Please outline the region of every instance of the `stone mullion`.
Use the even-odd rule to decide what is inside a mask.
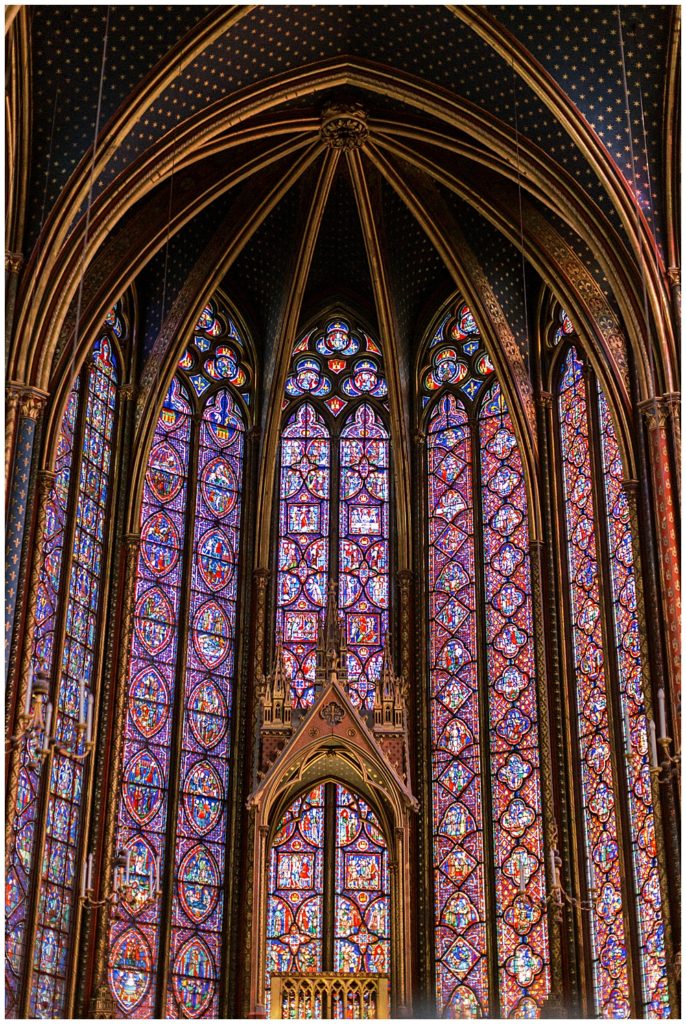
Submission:
[[[90,816],[88,828],[84,830],[84,859],[92,848],[95,864],[94,879],[100,879],[103,856],[103,837],[109,813],[109,804],[120,789],[111,785],[114,778],[112,756],[123,730],[124,712],[119,719],[113,715],[113,700],[117,700],[116,675],[120,661],[125,660],[129,648],[124,631],[126,624],[126,608],[122,616],[122,588],[126,586],[126,553],[130,544],[129,538],[124,536],[124,526],[129,505],[129,470],[128,455],[132,450],[132,434],[134,405],[134,386],[126,383],[118,388],[120,430],[117,436],[115,469],[112,475],[113,487],[117,488],[116,499],[112,506],[112,517],[116,517],[113,534],[109,543],[109,563],[111,567],[107,604],[100,619],[108,635],[100,671],[100,684],[95,704],[97,729],[94,721],[94,766],[90,783]],[[99,911],[86,906],[87,914],[81,917],[80,961],[86,965],[86,970],[79,973],[73,997],[74,1002],[69,1015],[86,1016],[89,997],[99,970],[93,955],[98,938],[96,930]]]
[[[252,695],[252,707],[246,711],[250,722],[248,742],[252,744],[252,763],[249,782],[251,790],[257,783],[260,751],[259,736],[259,706],[258,691],[264,676],[266,650],[265,643],[268,589],[272,574],[268,568],[258,568],[253,571],[253,597],[252,634],[254,638],[252,653],[252,677],[250,691]],[[246,952],[252,950],[257,952],[257,958],[246,955],[242,963],[243,986],[243,1004],[240,1008],[243,1016],[255,1016],[251,1012],[251,966],[256,958],[259,964],[263,964],[263,955],[258,943],[262,935],[261,920],[255,921],[253,915],[255,876],[254,850],[255,846],[255,814],[251,813],[248,820],[244,848],[246,852],[243,912],[244,927],[243,938],[243,948]],[[257,992],[264,992],[262,979],[257,979]],[[264,839],[260,836],[261,845]]]
[[[256,493],[255,482],[261,430],[257,426],[247,430],[243,470],[241,532],[239,574],[241,584],[234,631],[237,645],[233,687],[231,763],[229,818],[226,845],[226,875],[228,879],[225,896],[222,954],[222,967],[219,996],[219,1015],[225,1018],[232,1018],[238,1012],[239,965],[242,911],[245,892],[238,882],[243,876],[243,844],[245,800],[251,787],[247,769],[249,764],[250,744],[245,741],[251,698],[250,675],[250,649],[252,594],[251,554],[254,550]]]
[[[565,643],[564,624],[557,611],[564,607],[562,567],[565,563],[564,533],[560,526],[563,509],[563,493],[560,487],[560,475],[557,464],[557,447],[555,443],[556,417],[552,393],[542,391],[538,397],[541,427],[539,435],[542,472],[544,533],[548,538],[547,557],[549,568],[547,576],[548,654],[550,661],[550,677],[545,688],[549,699],[551,734],[551,753],[556,770],[555,775],[560,781],[557,787],[553,786],[553,802],[559,816],[552,824],[549,840],[555,840],[562,861],[561,876],[566,891],[571,892],[574,839],[567,788],[570,778],[568,758],[573,756],[571,747],[566,746],[563,708]],[[573,1002],[578,1001],[580,988],[575,937],[575,923],[579,924],[577,917],[564,911],[558,929],[560,938],[561,1012],[571,1012]]]
[[[677,516],[672,487],[670,468],[670,454],[666,423],[668,413],[663,400],[652,399],[639,405],[647,421],[648,433],[648,453],[654,494],[662,611],[665,625],[669,690],[670,720],[673,731],[676,750],[680,749],[680,717],[679,706],[680,684],[680,574],[679,551],[676,534]]]
[[[674,948],[679,946],[679,923],[678,912],[674,919],[674,935],[671,909],[681,907],[680,864],[680,848],[676,816],[676,807],[671,781],[660,787],[658,775],[651,772],[651,788],[658,868],[662,898],[662,910],[665,932],[665,951],[670,1001],[671,1017],[679,1016],[679,986],[677,982],[674,955]],[[639,482],[632,480],[624,480],[622,485],[627,501],[632,539],[636,604],[641,664],[641,682],[647,723],[654,722],[651,675],[651,653],[649,648],[641,555],[639,540],[640,530],[638,507]],[[656,665],[657,678],[661,678],[658,664]]]
[[[434,877],[431,780],[432,776],[431,714],[428,678],[427,588],[425,584],[415,592],[415,642],[414,687],[408,687],[408,714],[415,723],[414,740],[416,787],[419,802],[417,843],[418,855],[418,867],[410,875],[416,887],[418,914],[412,916],[415,939],[413,944],[419,958],[419,997],[427,1012],[436,1013],[435,956],[435,884]],[[427,543],[427,503],[428,480],[426,465],[426,434],[418,429],[413,436],[413,475],[415,483],[416,513],[413,519],[413,547],[417,579],[427,580],[429,567]],[[402,628],[401,624],[401,652],[402,648]]]
[[[140,534],[127,534],[124,538],[124,590],[122,604],[122,623],[120,647],[120,659],[111,719],[112,739],[110,750],[110,784],[108,788],[103,833],[98,870],[94,871],[95,883],[94,898],[101,899],[112,888],[118,808],[121,783],[127,687],[134,624],[135,594],[140,538]],[[94,959],[95,981],[90,1010],[95,1020],[115,1016],[115,1004],[107,983],[107,961],[109,949],[110,905],[96,909],[96,934]]]
[[[26,639],[22,653],[19,675],[16,705],[19,709],[24,707],[33,653],[31,640],[36,632],[36,615],[37,593],[40,581],[42,565],[42,554],[47,514],[47,501],[57,474],[52,470],[43,470],[39,473],[36,499],[37,505],[37,518],[32,547],[33,556],[27,604],[27,609],[23,632]],[[6,851],[6,871],[9,868],[14,851],[14,825],[22,745],[20,744],[11,752],[7,780],[6,819],[5,839]]]
[[[173,925],[172,920],[174,898],[178,819],[182,788],[181,770],[183,758],[186,690],[192,607],[192,572],[196,540],[197,497],[199,489],[198,470],[200,456],[202,412],[194,412],[191,419],[184,542],[185,548],[181,554],[181,586],[177,622],[177,653],[174,671],[175,685],[171,718],[172,722],[167,787],[167,807],[165,849],[160,851],[162,859],[162,873],[158,931],[158,950],[154,1002],[157,1017],[161,1019],[167,1016],[169,978],[171,973],[170,958]]]
[[[548,852],[557,847],[558,842],[553,787],[553,766],[550,724],[551,710],[548,697],[546,644],[545,640],[547,623],[544,609],[542,577],[543,541],[530,541],[529,549],[532,596],[532,615],[534,634],[537,691],[540,771],[545,847]],[[550,949],[551,988],[546,1002],[551,1009],[561,1010],[563,1005],[562,948],[561,922],[557,919],[551,904],[547,909],[548,930]],[[546,891],[551,892],[555,879],[550,877],[549,858],[546,858],[545,871],[548,875]]]

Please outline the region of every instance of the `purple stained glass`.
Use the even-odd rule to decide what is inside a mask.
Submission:
[[[644,1011],[647,1017],[662,1018],[670,1016],[662,906],[657,856],[648,746],[647,724],[642,686],[642,675],[632,537],[627,497],[622,487],[623,473],[622,460],[607,400],[599,386],[598,403],[608,533],[615,641],[620,681],[623,741],[629,753],[627,760],[627,794],[631,825],[631,838],[634,878],[637,897],[637,909]]]
[[[56,623],[68,511],[69,487],[74,461],[74,436],[80,397],[80,379],[76,377],[69,395],[59,433],[54,468],[56,476],[47,501],[45,531],[41,556],[41,565],[36,606],[36,627],[31,671],[37,671],[42,664],[48,673],[52,671]],[[20,750],[20,764],[12,850],[7,852],[6,907],[6,1014],[16,1016],[18,1008],[16,1002],[24,960],[24,942],[30,874],[34,849],[38,792],[40,777],[32,762],[35,753],[34,745],[25,741]],[[48,1007],[52,1000],[52,986],[46,982],[44,988]]]
[[[175,378],[169,388],[154,435],[146,473],[141,514],[141,541],[136,580],[134,626],[130,665],[130,683],[124,728],[123,775],[116,844],[142,857],[141,888],[149,891],[147,864],[166,855],[167,793],[171,739],[181,591],[181,559],[186,533],[187,477],[191,435],[190,405],[183,387]],[[112,921],[110,932],[109,984],[122,1014],[142,1018],[154,1016],[154,982],[158,945],[159,915],[156,903],[142,908],[134,901],[133,905],[124,904]]]
[[[104,556],[105,525],[117,395],[117,371],[109,340],[105,336],[96,343],[87,378],[85,420],[75,513],[75,522],[61,670],[55,719],[55,736],[59,744],[76,753],[83,752],[83,735],[76,732],[80,714],[86,712],[79,708],[79,688],[81,680],[89,690],[94,684],[94,660],[97,654],[96,627],[99,610]],[[80,818],[84,765],[61,753],[57,748],[53,757],[50,775],[45,837],[38,903],[31,1005],[36,1016],[55,1016],[63,1009],[67,981],[66,956],[61,955],[69,946],[77,869],[76,863],[80,831]],[[46,961],[45,949],[53,946],[60,951],[56,962]],[[52,989],[52,1000],[47,1004],[46,986]]]
[[[128,849],[138,867],[138,888],[111,925],[109,983],[123,1016],[151,1017],[162,998],[166,1016],[199,1018],[218,1015],[227,838],[232,697],[236,665],[236,633],[245,423],[242,401],[228,385],[243,386],[251,377],[242,360],[243,345],[232,322],[211,303],[201,312],[192,345],[185,350],[161,411],[149,458],[141,516],[141,544],[136,583],[134,624],[117,845]],[[172,897],[168,946],[160,948],[160,910],[157,898],[150,899],[150,872],[158,858],[172,869]],[[170,750],[180,742],[178,802],[169,806]],[[166,992],[158,993],[157,970],[161,959],[168,961]],[[174,711],[178,687],[183,695],[181,707]],[[174,819],[174,847],[167,837]],[[227,332],[236,344],[225,345]]]
[[[526,496],[522,462],[511,420],[498,383],[486,394],[479,418],[479,437],[487,647],[489,690],[490,770],[493,822],[500,1012],[503,1017],[539,1015],[550,990],[550,975],[547,918],[542,908],[546,897],[537,705],[529,559]]]
[[[565,359],[558,395],[559,418],[567,536],[567,545],[578,718],[578,733],[588,885],[593,894],[590,917],[595,993],[599,1015],[611,1017],[629,1017],[630,1013],[627,943],[622,912],[622,870],[620,864],[608,715],[606,673],[601,620],[598,560],[586,392],[583,368],[575,349],[571,346]]]
[[[390,439],[381,412],[387,410],[387,390],[381,349],[365,332],[352,330],[348,322],[340,318],[330,321],[322,331],[309,331],[293,347],[291,373],[286,382],[285,424],[282,430],[276,627],[283,646],[295,707],[307,707],[314,699],[315,650],[318,632],[325,605],[330,565],[338,563],[338,603],[345,620],[349,695],[356,706],[372,709],[374,681],[379,675],[388,623],[389,579],[389,481]],[[331,465],[338,465],[339,472],[332,478]],[[336,515],[330,513],[332,501],[337,507]]]
[[[56,632],[60,605],[66,603],[60,669],[58,673],[53,730],[58,742],[78,754],[83,748],[83,735],[76,730],[79,719],[79,682],[91,689],[94,684],[93,664],[97,656],[96,624],[100,609],[102,567],[118,374],[108,334],[96,341],[85,371],[75,381],[67,401],[57,445],[54,484],[48,497],[36,610],[37,619],[31,673],[42,667],[51,677],[55,672],[55,657],[60,651]],[[49,771],[44,841],[37,882],[37,917],[29,1000],[32,1017],[60,1017],[66,996],[76,878],[76,854],[80,840],[81,800],[84,766],[56,749]],[[31,760],[35,753],[32,742],[21,749],[13,854],[8,857],[6,917],[7,929],[7,1012],[15,1016],[19,977],[23,966],[28,884],[33,859],[39,779]],[[69,576],[63,578],[62,566],[71,515],[74,522]],[[81,447],[75,448],[76,429],[81,413],[83,420]],[[121,322],[110,317],[105,326],[121,329]]]
[[[218,1016],[218,981],[221,953],[226,830],[228,817],[230,720],[235,669],[235,633],[241,510],[240,483],[243,469],[244,433],[243,417],[228,391],[219,391],[206,403],[200,428],[198,476],[206,485],[197,488],[196,499],[181,764],[181,796],[177,819],[168,1001],[169,1016]],[[207,496],[221,484],[222,500],[213,503]]]
[[[471,428],[463,404],[450,393],[438,400],[428,424],[428,503],[431,715],[437,1003],[440,1015],[451,1017],[488,1016],[489,1009],[480,751],[479,703],[477,681],[476,616]]]
[[[277,590],[277,630],[282,636],[284,654],[291,681],[293,705],[303,707],[313,702],[314,690],[315,652],[319,620],[325,606],[329,561],[329,511],[331,446],[328,429],[311,404],[307,403],[298,407],[282,431],[281,451],[280,503]]]
[[[267,931],[267,998],[269,998],[270,975],[275,972],[313,973],[322,970],[324,838],[324,786],[319,786],[295,801],[279,821],[270,852],[268,884]]]
[[[278,823],[270,851],[267,916],[267,1001],[269,1010],[270,977],[274,973],[318,973],[323,971],[345,973],[390,973],[390,872],[387,844],[376,815],[364,800],[341,785],[328,784],[319,786],[295,800]],[[333,933],[333,962],[327,962],[323,939],[325,928]]]
[[[522,462],[508,411],[473,317],[465,303],[458,303],[439,323],[420,374],[429,415],[427,423],[430,683],[431,687],[437,1002],[440,1015],[451,1017],[480,1016],[500,1012],[504,1017],[539,1016],[550,986],[537,718],[537,708],[526,497]],[[485,853],[482,815],[488,785],[493,813],[493,852]],[[489,990],[488,949],[497,956],[497,991]],[[483,553],[483,607],[475,560],[476,544]],[[486,655],[482,665],[476,636],[482,627],[487,636]],[[479,696],[479,679],[488,684],[485,695]],[[485,898],[490,889],[494,906]]]
[[[377,817],[366,802],[338,784],[335,789],[336,813],[335,892],[334,917],[334,971],[346,973],[390,973],[390,884],[387,845]]]
[[[339,607],[344,617],[348,650],[348,691],[354,705],[372,709],[374,700],[374,683],[380,674],[384,643],[388,625],[389,581],[389,443],[387,430],[381,419],[368,404],[362,404],[346,422],[340,440],[339,555]]]

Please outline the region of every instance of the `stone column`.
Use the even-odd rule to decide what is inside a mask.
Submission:
[[[680,747],[680,573],[679,547],[676,534],[678,512],[672,485],[671,456],[668,434],[669,404],[665,397],[642,402],[639,407],[645,418],[648,429],[648,452],[653,488],[662,607],[666,631],[667,665],[671,706],[671,719],[676,747]]]

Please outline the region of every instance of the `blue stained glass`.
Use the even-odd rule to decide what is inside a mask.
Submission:
[[[211,301],[200,316],[193,345],[203,353],[202,373],[186,374],[199,360],[197,355],[183,359],[165,397],[150,451],[141,515],[141,544],[137,570],[134,624],[123,757],[124,769],[116,842],[141,863],[141,885],[111,919],[108,981],[122,1017],[152,1017],[156,1005],[160,956],[168,957],[167,988],[163,995],[166,1017],[205,1017],[218,1015],[218,985],[222,948],[232,700],[234,680],[245,425],[241,403],[231,385],[245,384],[252,377],[244,364],[244,346],[233,323]],[[145,874],[157,861],[174,863],[169,948],[160,950],[160,910]],[[170,750],[178,740],[181,750],[178,806],[169,805]],[[186,621],[180,621],[182,592],[190,593]],[[168,835],[172,815],[176,815],[173,849]],[[182,707],[174,714],[178,686],[182,685]],[[191,458],[197,470],[192,480],[188,477]],[[227,346],[225,322],[230,325],[231,347]]]
[[[124,327],[116,308],[107,315],[104,334],[96,342],[81,378],[75,381],[66,406],[57,447],[55,483],[48,498],[37,607],[33,671],[41,666],[53,673],[55,654],[59,649],[55,632],[59,602],[66,601],[65,632],[57,681],[53,731],[58,743],[77,754],[83,753],[85,734],[76,727],[86,707],[79,707],[80,682],[90,691],[95,687],[96,626],[102,594],[101,585],[111,457],[117,399],[118,370],[112,348],[112,335],[121,336]],[[29,764],[31,753],[25,743],[21,755],[14,856],[9,858],[6,912],[8,973],[7,980],[7,1010],[16,1013],[17,982],[24,958],[23,946],[29,873],[34,856],[40,856],[36,898],[37,911],[30,996],[31,1015],[38,1017],[60,1016],[64,1007],[76,885],[76,854],[79,844],[84,763],[70,758],[56,748],[49,771],[44,845],[39,855],[33,848],[40,778]],[[62,559],[70,514],[74,521],[70,576],[62,578]],[[80,408],[84,419],[82,449],[75,451],[74,435]],[[77,476],[73,512],[69,508],[69,480]]]

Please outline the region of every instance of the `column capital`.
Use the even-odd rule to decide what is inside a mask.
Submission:
[[[13,274],[18,274],[25,262],[24,255],[20,252],[14,252],[7,250],[5,252],[5,269]]]
[[[638,403],[638,408],[645,419],[649,430],[654,430],[665,426],[669,412],[669,407],[664,397],[654,396]]]
[[[38,419],[44,407],[48,397],[47,393],[35,388],[27,387],[20,392],[19,402],[20,410],[20,418],[29,419],[34,421]]]

